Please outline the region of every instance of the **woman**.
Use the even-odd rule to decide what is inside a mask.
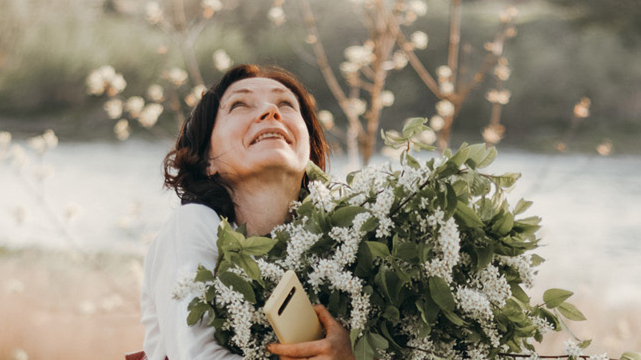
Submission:
[[[283,69],[253,65],[240,65],[228,71],[220,82],[207,91],[183,126],[175,147],[164,160],[165,185],[175,190],[184,204],[174,212],[151,245],[146,259],[142,298],[143,323],[146,331],[144,349],[149,359],[242,359],[215,343],[212,328],[201,325],[190,327],[186,325],[188,299],[178,301],[172,298],[172,292],[182,276],[194,272],[199,263],[214,269],[217,256],[216,236],[220,215],[238,224],[247,224],[248,235],[268,234],[273,227],[286,221],[290,204],[297,199],[301,187],[306,185],[305,168],[309,159],[324,169],[327,155],[327,148],[322,129],[315,116],[313,99],[295,77]],[[325,339],[301,344],[271,344],[268,350],[284,359],[353,359],[348,332],[321,306],[315,307],[327,334]]]

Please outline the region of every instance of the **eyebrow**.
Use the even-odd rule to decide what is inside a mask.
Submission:
[[[249,89],[245,88],[240,88],[242,89],[238,89],[231,92],[231,94],[242,93],[253,93],[253,91]],[[282,88],[276,87],[271,89],[271,92],[280,93],[285,93],[288,91]]]

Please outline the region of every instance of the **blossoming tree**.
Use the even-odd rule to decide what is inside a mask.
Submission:
[[[501,107],[509,102],[510,92],[503,88],[503,82],[511,76],[508,61],[502,54],[506,40],[516,35],[515,22],[518,11],[510,5],[499,15],[500,24],[492,40],[485,45],[486,57],[476,72],[468,79],[468,69],[461,60],[461,22],[462,0],[450,0],[450,28],[447,64],[440,66],[436,69],[436,77],[424,66],[419,52],[427,48],[429,35],[421,31],[414,31],[408,37],[405,33],[406,29],[427,12],[427,4],[421,0],[402,1],[362,0],[352,1],[357,17],[366,28],[368,36],[360,46],[350,46],[344,50],[345,61],[340,65],[340,72],[348,86],[348,91],[344,91],[328,62],[316,25],[317,21],[308,0],[299,1],[307,32],[306,41],[312,45],[319,66],[328,85],[348,120],[347,129],[342,133],[335,129],[332,119],[327,113],[321,117],[327,129],[345,139],[349,159],[354,163],[360,153],[365,164],[374,152],[379,129],[380,118],[383,107],[393,105],[394,94],[385,89],[386,80],[393,71],[402,69],[409,63],[433,96],[437,99],[435,115],[431,118],[430,125],[437,132],[439,148],[444,149],[450,140],[452,125],[470,92],[483,81],[487,73],[491,71],[496,79],[496,87],[488,92],[485,98],[493,104],[491,117],[488,125],[483,131],[483,136],[488,145],[498,143],[504,134],[504,128],[500,123]],[[268,15],[278,27],[285,22],[284,0],[276,0]]]
[[[158,131],[155,127],[159,117],[166,109],[170,110],[178,127],[184,122],[186,112],[198,102],[206,89],[199,65],[195,55],[194,44],[196,40],[215,15],[225,10],[225,4],[219,0],[203,0],[194,6],[193,2],[187,3],[182,0],[173,0],[163,2],[149,1],[138,13],[139,18],[144,18],[148,23],[161,31],[165,36],[167,45],[161,45],[158,49],[158,54],[163,57],[163,63],[167,65],[167,58],[172,46],[180,53],[186,69],[164,65],[160,78],[160,83],[151,84],[144,96],[135,95],[125,98],[122,94],[128,84],[122,75],[111,66],[105,65],[91,72],[87,78],[87,91],[89,95],[109,97],[104,104],[104,109],[110,118],[116,120],[114,131],[118,139],[125,140],[130,136],[132,129],[131,121],[136,121],[144,128],[150,131]],[[213,66],[222,72],[231,66],[232,60],[223,49],[215,51],[212,55]]]

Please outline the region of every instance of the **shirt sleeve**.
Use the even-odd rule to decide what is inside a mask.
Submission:
[[[172,299],[172,294],[179,280],[194,274],[200,263],[213,271],[217,257],[217,230],[220,220],[215,211],[203,205],[189,204],[179,207],[163,227],[152,244],[145,260],[145,271],[141,304],[143,314],[142,322],[145,327],[145,339],[144,350],[150,360],[163,360],[166,356],[171,360],[239,360],[243,358],[230,352],[216,342],[213,335],[215,329],[200,323],[190,327],[186,322],[188,313],[187,307],[192,298],[188,296],[182,300]]]

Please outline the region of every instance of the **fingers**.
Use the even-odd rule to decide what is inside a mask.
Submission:
[[[330,330],[330,327],[334,327],[336,325],[340,325],[338,323],[324,306],[320,304],[316,304],[318,305],[314,305],[314,309],[319,319],[327,332],[331,331]]]
[[[267,346],[267,350],[274,354],[281,356],[281,359],[292,358],[303,358],[310,357],[327,352],[329,347],[329,343],[326,340],[322,339],[321,340],[292,344],[283,344],[275,343]]]

